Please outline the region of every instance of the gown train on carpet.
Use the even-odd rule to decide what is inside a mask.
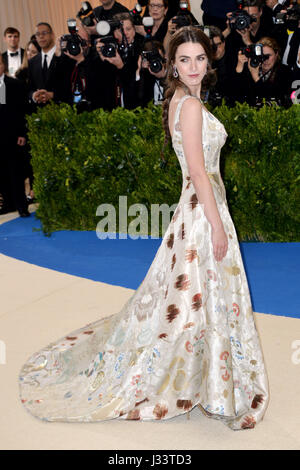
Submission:
[[[183,150],[179,119],[181,107],[186,99],[194,99],[187,95],[178,102],[172,142],[182,170],[183,184],[179,203],[154,259],[142,283],[120,311],[71,333],[34,354],[23,366],[19,378],[21,401],[32,415],[47,421],[88,422],[116,419],[147,420],[168,419],[187,412],[198,405],[207,416],[221,420],[233,430],[252,428],[263,418],[269,401],[268,381],[259,339],[254,320],[248,286],[235,229],[228,210],[225,191],[219,169],[220,152],[228,136],[221,122],[203,107],[203,148],[206,170],[210,179],[219,212],[228,238],[228,252],[221,262],[215,261],[211,239],[211,227],[197,198]]]

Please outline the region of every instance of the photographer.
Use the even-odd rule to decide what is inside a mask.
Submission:
[[[157,41],[147,41],[144,46],[143,54],[139,57],[138,68],[136,77],[137,83],[137,91],[139,103],[140,106],[145,107],[152,101],[157,105],[163,101],[164,96],[165,80],[167,71],[166,70],[166,66],[165,51],[163,45]]]
[[[291,68],[291,70],[295,70],[299,46],[300,32],[300,5],[294,2],[291,6],[277,14],[275,20],[276,24],[273,30],[276,30],[279,44],[283,52],[283,63]]]
[[[243,8],[234,12],[227,13],[228,20],[227,21],[227,27],[223,32],[223,34],[226,39],[226,45],[235,57],[235,64],[236,66],[238,52],[242,47],[254,44],[259,41],[261,37],[274,37],[273,30],[274,28],[272,20],[263,7],[264,0],[244,0],[242,4]]]
[[[279,2],[276,0],[266,0],[266,5],[271,11],[273,19],[274,24],[275,23],[275,19],[277,14],[281,12],[281,11],[285,9],[285,4],[288,3],[284,0],[282,0]]]
[[[113,17],[113,21],[120,24],[121,27],[116,27],[113,32],[115,43],[108,44],[108,47],[113,47],[114,53],[105,54],[103,47],[106,45],[104,39],[98,38],[96,48],[102,62],[107,62],[115,67],[115,84],[116,90],[117,106],[122,106],[128,109],[132,109],[138,106],[137,98],[135,78],[138,65],[138,59],[142,49],[144,40],[142,36],[136,33],[133,20],[129,13],[121,13]]]
[[[245,101],[252,106],[258,106],[263,99],[276,101],[279,105],[290,106],[292,103],[290,98],[291,90],[291,74],[289,68],[281,63],[281,58],[278,43],[272,38],[261,38],[261,40],[256,46],[262,45],[262,51],[263,55],[248,57],[241,51],[239,51],[238,62],[235,73],[232,77],[232,86],[235,91],[234,99],[241,102]]]
[[[198,22],[194,16],[189,10],[187,1],[179,1],[179,7],[175,15],[171,17],[168,22],[168,29],[163,42],[164,47],[167,52],[168,46],[172,36],[176,30],[184,26],[194,25],[198,25]]]
[[[83,101],[86,101],[87,87],[87,71],[88,63],[87,58],[89,54],[90,47],[88,35],[80,25],[77,32],[76,24],[76,20],[69,19],[68,22],[69,34],[61,37],[57,39],[55,55],[56,61],[56,65],[54,73],[55,90],[55,101],[67,103],[71,105],[74,103],[78,104]]]
[[[99,20],[108,20],[113,19],[113,17],[117,14],[127,12],[128,14],[129,10],[127,8],[118,2],[114,0],[101,0],[101,6],[94,8],[94,12],[96,16]]]
[[[168,27],[168,20],[167,16],[168,8],[168,0],[149,0],[148,4],[149,14],[153,18],[154,24],[152,30],[152,36],[153,40],[160,41],[162,44],[167,33]],[[135,26],[137,32],[143,36],[147,36],[145,30],[143,26]]]
[[[127,8],[114,0],[101,0],[102,5],[94,9],[89,2],[82,2],[82,7],[77,15],[81,22],[83,27],[90,37],[91,43],[93,45],[98,36],[96,25],[101,21],[108,21],[113,19],[114,15],[119,13],[130,12]]]
[[[212,106],[216,106],[222,103],[222,98],[225,98],[226,102],[230,102],[230,97],[232,93],[231,76],[234,70],[234,58],[226,46],[226,41],[220,29],[214,26],[209,26],[210,39],[211,41],[213,52],[213,57],[212,68],[216,71],[217,77],[217,83],[209,92],[208,101]]]

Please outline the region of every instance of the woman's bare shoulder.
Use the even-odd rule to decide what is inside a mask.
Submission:
[[[196,118],[200,120],[201,120],[202,116],[202,106],[200,101],[197,97],[191,96],[190,96],[183,102],[180,115],[180,119],[184,119],[189,118],[192,120]]]

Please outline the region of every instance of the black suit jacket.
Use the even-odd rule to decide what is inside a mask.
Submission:
[[[54,76],[56,65],[56,56],[54,55],[49,68],[47,78],[48,79],[44,80],[42,68],[42,54],[40,53],[36,55],[36,56],[29,60],[28,67],[28,79],[29,95],[29,99],[32,100],[33,93],[39,89],[44,89],[48,91],[54,91]]]
[[[272,16],[274,17],[284,9],[284,6],[280,4],[278,4],[272,11]]]
[[[5,75],[4,81],[6,89],[6,105],[0,105],[0,125],[1,131],[6,140],[11,138],[15,139],[18,137],[24,137],[26,134],[26,123],[25,119],[26,105],[26,93],[23,84],[19,80],[6,76]]]
[[[2,54],[3,60],[7,67],[8,67],[8,51],[7,51]],[[24,49],[21,48],[21,62],[23,61],[24,55],[24,51],[25,53]]]

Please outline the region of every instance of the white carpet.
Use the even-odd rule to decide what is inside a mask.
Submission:
[[[300,320],[291,318],[260,314],[255,314],[257,327],[261,338],[270,384],[270,404],[264,419],[255,429],[236,432],[229,429],[222,423],[203,416],[198,408],[193,410],[188,421],[185,415],[163,422],[143,422],[118,420],[89,424],[46,423],[36,419],[27,413],[19,401],[18,392],[18,374],[22,365],[33,352],[77,328],[120,310],[133,291],[56,272],[0,255],[0,341],[3,363],[3,344],[6,350],[6,364],[0,364],[0,449],[104,449],[108,450],[143,449],[187,449],[300,449],[300,365],[294,359],[300,356],[292,347],[293,343],[300,338]]]

